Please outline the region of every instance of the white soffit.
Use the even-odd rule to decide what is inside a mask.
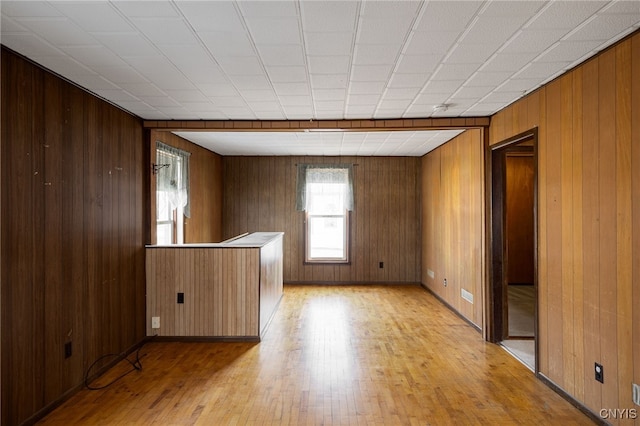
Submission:
[[[463,132],[464,130],[399,131],[347,132],[335,131],[285,132],[201,132],[177,131],[173,133],[218,154],[226,156],[247,156],[251,155],[272,156],[297,155],[342,156],[422,156]]]

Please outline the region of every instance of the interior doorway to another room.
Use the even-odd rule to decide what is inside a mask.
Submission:
[[[537,373],[536,360],[537,346],[536,341],[537,313],[536,252],[536,216],[536,158],[537,134],[534,130],[502,143],[491,148],[491,211],[490,216],[491,236],[490,295],[491,315],[490,340],[500,344],[513,355]]]

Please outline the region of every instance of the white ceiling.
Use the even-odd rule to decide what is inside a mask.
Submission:
[[[1,43],[144,119],[277,120],[301,120],[488,116],[640,27],[640,1],[333,1],[313,0],[251,1],[1,1]],[[413,156],[394,145],[379,151]],[[298,134],[280,138],[300,143],[310,136]],[[224,147],[247,137],[229,134],[230,139],[220,142]],[[205,134],[188,134],[189,138],[204,142]],[[434,105],[447,104],[448,110],[434,113]],[[340,145],[345,145],[352,136],[342,135]],[[338,145],[334,138],[323,135],[323,140]],[[413,138],[424,133],[405,132]],[[267,140],[257,147],[279,142]],[[413,150],[415,143],[404,143]]]

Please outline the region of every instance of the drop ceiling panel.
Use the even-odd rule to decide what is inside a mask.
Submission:
[[[3,0],[0,4],[2,16],[1,43],[145,119],[353,119],[489,115],[640,27],[640,2],[636,1],[405,1],[397,2],[375,1],[284,0],[280,1],[146,1],[28,2]],[[413,142],[401,141],[392,149],[363,143],[353,152],[400,155],[401,151],[415,153]],[[344,152],[344,139],[340,145],[296,147],[297,152]],[[449,103],[447,112],[432,113],[434,104]]]

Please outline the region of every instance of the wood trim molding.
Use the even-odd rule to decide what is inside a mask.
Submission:
[[[490,117],[459,117],[457,118],[426,118],[381,120],[277,120],[273,121],[265,120],[188,120],[184,121],[176,120],[145,120],[142,125],[147,129],[174,131],[268,131],[333,131],[376,131],[409,130],[434,130],[484,128],[488,128],[490,123]]]

